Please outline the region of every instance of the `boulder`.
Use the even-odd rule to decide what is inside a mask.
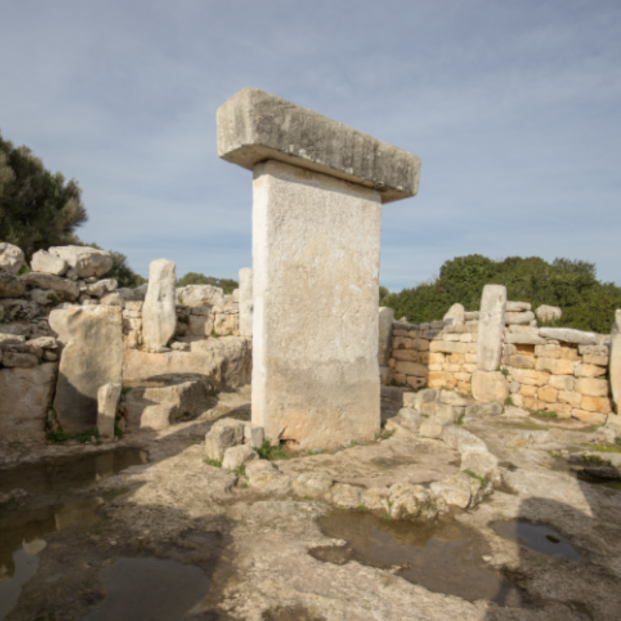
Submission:
[[[460,326],[465,324],[465,310],[462,304],[457,303],[452,305],[444,317],[444,321],[451,320],[451,325],[460,325]]]
[[[188,286],[176,289],[176,298],[179,303],[190,307],[219,306],[223,307],[225,303],[224,293],[222,288],[217,287],[210,285],[188,285]]]
[[[472,375],[472,393],[475,400],[480,401],[496,401],[494,400],[504,401],[509,394],[507,381],[501,372],[476,370]]]
[[[49,274],[45,274],[34,272],[23,274],[20,278],[27,286],[44,290],[53,291],[59,298],[70,301],[74,301],[80,296],[80,288],[76,282],[63,278]]]
[[[101,438],[106,439],[110,439],[114,438],[114,432],[117,409],[122,388],[121,382],[105,384],[99,388],[97,395],[97,402],[98,406],[97,415],[97,427]]]
[[[174,334],[177,320],[176,313],[175,288],[176,281],[175,268],[175,262],[159,259],[150,263],[150,274],[147,292],[142,310],[143,330],[143,342],[150,349],[154,350],[160,347],[166,346]]]
[[[307,497],[316,498],[321,496],[329,491],[333,484],[333,479],[327,474],[319,472],[307,472],[299,475],[293,480],[292,485],[294,493],[300,497]]]
[[[446,427],[452,424],[451,421],[437,418],[429,418],[423,420],[419,428],[419,432],[422,437],[437,439],[442,439]]]
[[[612,394],[612,398],[615,405],[616,413],[621,415],[621,309],[617,309],[615,313],[615,320],[611,332],[610,364],[609,362],[610,385]]]
[[[239,309],[239,327],[240,335],[246,337],[252,337],[253,331],[253,311],[254,307],[253,296],[253,272],[252,268],[243,268],[239,270],[239,278],[240,286],[238,291]]]
[[[57,256],[64,260],[71,269],[73,269],[79,278],[92,277],[99,277],[103,275],[111,269],[113,265],[113,260],[109,252],[87,246],[59,246],[59,247],[49,247],[49,254]]]
[[[550,322],[558,320],[562,317],[562,310],[560,307],[545,305],[540,305],[535,311],[537,318],[542,322]]]
[[[107,306],[56,308],[50,313],[49,320],[50,327],[55,331],[63,347],[54,406],[60,423],[67,432],[81,432],[95,426],[97,421],[97,397],[99,388],[104,384],[121,382],[123,355],[122,313],[119,308]]]
[[[457,407],[463,407],[467,406],[467,401],[463,397],[452,391],[441,390],[439,400],[442,403]]]
[[[444,481],[430,483],[430,489],[436,496],[443,499],[446,504],[456,506],[462,509],[466,509],[470,505],[472,498],[470,487],[467,482],[462,478],[456,477],[452,477]]]
[[[41,440],[44,436],[47,407],[53,396],[58,367],[57,363],[44,363],[28,368],[8,368],[0,369],[0,437],[5,441]]]
[[[259,458],[257,453],[250,445],[243,444],[226,449],[222,461],[222,468],[231,470],[235,470]]]
[[[227,418],[223,418],[215,422],[205,437],[205,451],[208,458],[213,460],[222,461],[224,457],[225,451],[229,448],[242,444],[244,440],[244,423],[235,419]]]
[[[103,279],[87,285],[86,293],[91,296],[95,297],[100,298],[111,292],[116,291],[118,284],[116,279]]]
[[[258,459],[248,464],[246,468],[246,475],[248,479],[248,485],[265,493],[271,493],[279,495],[283,495],[291,493],[292,489],[292,483],[291,478],[285,475],[274,465],[270,461]]]
[[[11,274],[16,275],[24,264],[25,260],[24,253],[19,247],[7,242],[0,242],[0,270]]]
[[[58,276],[64,275],[68,268],[67,262],[61,257],[44,250],[39,250],[33,254],[31,261],[31,267],[32,271],[46,274],[50,274]]]
[[[409,483],[395,483],[389,489],[388,505],[390,509],[390,514],[393,519],[400,520],[415,518],[433,518],[437,512],[435,508],[435,496],[422,486]]]
[[[482,371],[496,371],[500,364],[502,336],[505,326],[505,313],[507,297],[506,287],[499,285],[485,285],[482,296],[478,331],[477,354],[477,368]]]
[[[0,298],[18,298],[23,296],[26,290],[24,282],[17,276],[7,271],[0,271]]]
[[[379,307],[379,332],[378,355],[378,361],[380,366],[387,366],[390,358],[392,342],[392,325],[394,318],[394,309],[387,307]]]

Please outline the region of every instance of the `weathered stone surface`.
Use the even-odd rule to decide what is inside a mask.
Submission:
[[[531,311],[532,307],[530,303],[526,302],[518,301],[507,301],[506,306],[506,312],[509,313],[509,312],[514,313],[518,312]]]
[[[539,328],[531,328],[529,329],[525,329],[518,331],[511,331],[505,335],[505,344],[519,344],[542,345],[546,344],[546,339],[539,336]]]
[[[322,473],[309,472],[301,474],[293,480],[292,484],[294,493],[298,496],[316,498],[321,496],[329,491],[333,484],[333,480],[329,475]]]
[[[482,295],[478,333],[477,352],[477,365],[479,370],[493,372],[500,366],[502,334],[505,326],[505,312],[507,296],[506,287],[499,285],[485,285]]]
[[[116,306],[121,308],[125,305],[125,300],[123,296],[116,291],[102,295],[100,300],[100,304],[105,305],[112,306]]]
[[[358,507],[361,503],[362,488],[342,483],[336,483],[329,491],[326,495],[325,498],[328,502],[338,507],[350,509]]]
[[[422,437],[437,439],[442,439],[445,427],[452,424],[452,422],[448,420],[432,417],[433,418],[424,419],[419,428],[419,432]]]
[[[58,365],[54,363],[45,363],[28,368],[8,368],[0,369],[0,437],[5,441],[40,440],[44,438],[47,407],[52,398],[56,381]]]
[[[562,317],[562,308],[548,305],[541,305],[534,311],[538,319],[543,322],[550,322],[558,320]]]
[[[452,423],[457,419],[457,413],[455,408],[448,404],[435,402],[423,403],[420,410],[421,414]]]
[[[18,273],[25,261],[24,253],[19,247],[7,242],[0,242],[0,272],[3,271],[15,275]]]
[[[386,366],[390,358],[392,342],[392,325],[394,318],[394,309],[387,307],[379,307],[379,333],[378,356],[378,362],[380,366]]]
[[[31,267],[32,271],[36,272],[61,276],[68,270],[68,264],[64,259],[58,255],[52,254],[45,250],[39,250],[33,254],[31,261]]]
[[[323,448],[345,444],[352,439],[363,441],[373,439],[380,429],[378,349],[378,279],[381,206],[377,192],[341,180],[273,161],[256,165],[254,173],[253,221],[254,301],[252,403],[252,420],[265,428],[266,436],[273,441],[279,438],[299,442],[301,448]],[[312,277],[300,276],[306,272],[312,264]]]
[[[408,483],[396,483],[389,488],[389,500],[390,514],[393,519],[400,520],[419,517],[426,518],[433,518],[437,512],[433,507],[436,499],[432,493],[420,485],[415,485]]]
[[[508,310],[505,314],[505,325],[527,325],[536,318],[534,313],[530,311],[524,312],[508,312]]]
[[[246,422],[245,425],[244,437],[245,443],[254,448],[259,448],[262,444],[264,440],[264,429],[261,427],[250,422]]]
[[[18,367],[27,368],[36,366],[40,360],[35,354],[24,352],[5,351],[2,360],[2,364],[6,367]]]
[[[465,510],[470,504],[472,497],[469,485],[463,480],[452,478],[445,481],[431,483],[430,488],[433,493],[444,500],[447,505],[453,505]]]
[[[502,373],[498,372],[492,372],[477,370],[472,375],[472,394],[476,401],[491,401],[498,400],[503,401],[508,395],[508,385],[506,379]]]
[[[246,444],[243,444],[226,449],[222,461],[222,468],[226,469],[235,470],[259,458],[257,452],[250,446]]]
[[[114,438],[114,432],[117,409],[122,388],[122,384],[120,383],[111,383],[100,386],[97,395],[97,427],[101,438],[106,439],[110,439]]]
[[[573,360],[558,359],[545,357],[539,357],[536,362],[535,369],[538,371],[547,371],[555,375],[573,375],[575,370],[576,364]]]
[[[88,285],[86,291],[88,295],[99,298],[103,297],[107,294],[112,292],[117,289],[118,284],[116,279],[102,279]]]
[[[221,158],[251,170],[259,163],[268,160],[276,160],[342,179],[374,189],[381,195],[381,202],[385,203],[415,195],[418,189],[420,170],[420,158],[307,109],[256,89],[245,88],[226,101],[217,111],[218,139],[218,153]]]
[[[143,332],[143,343],[150,349],[156,349],[167,345],[174,334],[177,320],[176,313],[176,298],[175,291],[176,279],[174,262],[163,259],[151,261],[150,268],[148,288],[142,310]]]
[[[439,402],[443,403],[458,407],[464,407],[467,405],[467,401],[463,397],[452,391],[441,390],[439,397]]]
[[[621,415],[621,308],[615,311],[615,320],[612,327],[611,335],[610,361],[609,366],[610,382],[612,397],[615,404],[616,413]]]
[[[246,475],[248,478],[248,485],[252,488],[258,489],[264,493],[269,494],[284,495],[292,492],[292,483],[291,478],[285,475],[273,464],[266,460],[255,460],[247,465],[246,470]]]
[[[539,331],[540,336],[550,339],[554,339],[559,341],[581,345],[597,345],[599,341],[596,333],[581,331],[569,328],[540,328]]]
[[[453,304],[445,315],[443,319],[446,323],[448,320],[452,320],[451,325],[459,326],[464,325],[465,321],[465,310],[462,304],[457,303]]]
[[[422,378],[427,376],[429,371],[428,366],[423,364],[413,362],[405,360],[398,360],[396,363],[394,368],[397,373],[401,373],[405,375],[408,375]]]
[[[399,410],[398,415],[399,422],[407,429],[413,432],[417,432],[424,419],[419,412],[413,409],[405,407]]]
[[[75,271],[79,278],[92,277],[99,277],[103,275],[111,269],[113,264],[112,258],[109,252],[86,246],[59,246],[59,247],[49,247],[49,254],[57,256],[66,261],[67,265]]]
[[[54,309],[49,315],[49,323],[63,346],[54,406],[64,430],[70,432],[81,432],[96,425],[97,417],[97,394],[100,386],[110,383],[120,383],[123,363],[122,315],[119,308],[105,306],[91,306]]]
[[[225,302],[223,289],[212,285],[187,285],[187,286],[176,289],[176,298],[179,303],[191,307],[203,307],[224,306]]]
[[[239,303],[239,331],[241,336],[248,337],[252,337],[253,331],[253,310],[254,306],[253,295],[253,272],[252,268],[243,268],[239,270],[239,278],[240,286],[238,291]]]
[[[214,460],[222,461],[226,450],[232,447],[242,444],[244,440],[244,422],[229,418],[224,418],[215,422],[205,438],[205,449],[207,457]]]
[[[580,377],[589,378],[602,376],[606,374],[607,370],[605,367],[597,365],[581,363],[577,363],[575,369],[575,373],[576,377]]]
[[[57,296],[69,301],[74,301],[79,297],[80,293],[79,286],[74,282],[70,280],[49,274],[45,274],[34,272],[23,274],[20,278],[27,286],[50,291],[54,291]]]
[[[25,286],[22,280],[17,276],[7,271],[0,271],[0,298],[17,298],[22,297],[25,293]]]

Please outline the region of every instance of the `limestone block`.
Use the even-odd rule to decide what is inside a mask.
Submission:
[[[498,400],[503,401],[508,395],[508,384],[503,374],[499,372],[477,370],[472,375],[472,393],[475,400],[480,401],[491,401]]]
[[[259,448],[262,444],[264,440],[264,431],[263,427],[254,424],[250,422],[246,422],[244,430],[244,439],[245,443],[254,448]]]
[[[471,352],[471,345],[467,343],[455,342],[450,342],[437,340],[431,342],[429,348],[429,352],[456,353],[467,354]]]
[[[243,268],[239,270],[239,280],[240,284],[239,291],[239,330],[241,336],[252,337],[253,331],[253,309],[254,305],[253,298],[253,272],[252,268]]]
[[[452,479],[444,481],[437,481],[430,484],[430,489],[437,497],[442,499],[446,504],[456,506],[462,509],[466,509],[470,504],[472,499],[472,495],[469,487],[465,481],[454,482]]]
[[[99,277],[103,275],[112,268],[113,262],[110,253],[102,250],[86,246],[59,246],[59,247],[49,247],[49,254],[57,256],[64,260],[70,268],[76,272],[79,278],[90,277]]]
[[[534,370],[527,370],[510,367],[509,370],[512,378],[522,384],[533,386],[542,386],[549,383],[550,374]]]
[[[444,430],[445,427],[452,424],[450,421],[437,418],[431,418],[423,420],[419,428],[419,434],[424,437],[435,439],[442,439]]]
[[[524,405],[527,409],[537,411],[546,409],[548,404],[546,402],[542,401],[535,397],[524,396],[523,399]]]
[[[419,358],[419,354],[416,350],[412,349],[398,349],[393,351],[393,356],[396,361],[401,361],[418,362]]]
[[[74,301],[79,297],[80,293],[79,286],[73,281],[53,275],[33,272],[19,276],[26,286],[41,289],[54,291],[57,296],[69,301]]]
[[[291,478],[283,474],[275,465],[268,461],[259,459],[251,462],[246,466],[246,473],[249,487],[260,490],[264,493],[269,494],[284,495],[292,492],[292,482]]]
[[[604,424],[607,419],[607,415],[602,413],[580,409],[572,409],[571,413],[573,417],[587,424],[593,425],[597,425]]]
[[[25,293],[25,286],[23,281],[17,276],[7,271],[0,271],[0,298],[7,298],[9,299],[22,297]]]
[[[0,368],[0,436],[4,442],[42,440],[44,436],[44,427],[47,411],[47,407],[53,396],[58,367],[57,363],[45,363],[28,368]]]
[[[422,404],[420,410],[421,414],[440,420],[454,423],[457,418],[457,414],[456,409],[452,406],[444,403],[432,402]]]
[[[272,440],[278,438],[300,442],[300,448],[325,448],[344,444],[352,440],[372,440],[380,429],[378,349],[378,282],[381,206],[378,193],[337,179],[277,162],[269,161],[255,167],[253,205],[254,315],[253,336],[252,420],[265,428],[266,436]],[[399,364],[416,364],[397,361],[395,377],[406,374],[398,369]],[[307,272],[312,264],[312,277],[300,277]]]
[[[237,445],[226,449],[222,460],[222,468],[226,469],[235,470],[259,458],[258,454],[252,447],[247,444]]]
[[[143,328],[143,340],[148,349],[156,349],[167,345],[174,334],[177,320],[176,315],[175,289],[176,279],[174,262],[163,259],[151,261],[147,294],[142,310]]]
[[[549,385],[558,390],[563,391],[573,391],[575,386],[575,378],[571,376],[563,375],[551,375],[549,378]]]
[[[531,311],[532,307],[531,303],[519,301],[507,301],[506,306],[506,311],[514,313],[521,312]]]
[[[547,305],[541,305],[534,311],[538,319],[543,322],[552,322],[558,320],[562,317],[562,311],[560,307],[551,306]]]
[[[387,307],[379,307],[379,328],[378,351],[378,362],[380,366],[386,365],[390,356],[392,340],[392,323],[394,319],[394,309]]]
[[[597,334],[590,332],[586,332],[568,328],[540,328],[539,333],[541,337],[579,345],[597,345],[598,341]]]
[[[458,407],[464,407],[467,405],[467,401],[462,397],[454,392],[444,390],[440,392],[439,399],[440,402],[443,403]]]
[[[600,397],[588,396],[584,395],[582,400],[581,407],[582,410],[601,413],[606,414],[612,411],[612,403],[610,399],[604,397]]]
[[[392,379],[397,385],[401,385],[401,386],[405,385],[407,380],[407,376],[403,374],[394,372],[392,374]]]
[[[95,282],[87,286],[87,294],[94,297],[101,298],[107,294],[112,292],[116,290],[118,286],[117,279],[103,279]]]
[[[430,371],[428,377],[427,384],[432,388],[438,389],[442,388],[446,388],[450,390],[455,388],[457,384],[456,378],[450,374],[442,372],[436,371]]]
[[[15,275],[17,274],[25,262],[25,257],[23,252],[19,247],[7,242],[0,242],[0,270]]]
[[[559,392],[558,390],[548,385],[549,386],[544,386],[538,389],[537,394],[539,399],[545,402],[549,403],[553,403],[558,400]]]
[[[192,315],[188,318],[189,324],[189,335],[205,338],[204,337],[210,336],[214,328],[214,324],[209,316],[199,315]]]
[[[50,274],[58,276],[62,276],[68,270],[68,264],[62,257],[51,254],[45,250],[39,250],[32,255],[31,264],[32,271],[42,273]]]
[[[67,432],[81,432],[95,426],[97,421],[97,394],[100,386],[110,383],[119,383],[121,379],[123,356],[122,312],[118,307],[98,306],[78,307],[52,310],[49,317],[50,328],[58,335],[58,339],[63,346],[54,405],[59,421]]]
[[[490,451],[480,452],[468,451],[470,452],[462,453],[461,465],[460,466],[462,470],[468,470],[482,477],[489,477],[498,465],[498,460]]]
[[[428,358],[428,363],[431,364],[441,364],[443,363],[445,359],[445,355],[442,353],[434,352],[430,352]]]
[[[420,352],[425,352],[430,350],[430,341],[426,339],[417,338],[414,347]]]
[[[401,360],[397,360],[395,367],[396,373],[402,373],[406,375],[421,377],[426,377],[428,374],[428,368],[424,365],[417,363]]]
[[[505,315],[505,325],[530,325],[530,322],[535,319],[535,314],[529,311],[527,312],[511,312],[507,311]]]
[[[191,307],[208,307],[219,306],[224,307],[225,301],[223,289],[212,285],[188,285],[181,288],[177,288],[175,292],[176,298],[179,303]]]
[[[99,389],[97,395],[97,427],[101,438],[109,439],[114,438],[114,432],[115,422],[118,404],[123,384],[119,383],[111,383],[102,385]]]
[[[558,399],[560,403],[570,404],[569,405],[574,408],[580,408],[582,402],[583,394],[578,392],[569,391],[565,391],[561,390],[558,394]]]
[[[621,415],[621,309],[615,310],[615,320],[612,327],[611,334],[610,361],[609,367],[611,391],[617,414]]]
[[[460,326],[465,324],[465,310],[462,304],[456,303],[451,306],[451,307],[445,315],[443,319],[446,323],[447,320],[453,320],[452,325],[456,325]]]
[[[5,367],[14,368],[16,367],[25,368],[33,367],[39,364],[39,359],[37,355],[30,353],[24,352],[4,351],[2,359],[2,363]]]
[[[216,313],[214,323],[214,331],[217,335],[222,336],[234,334],[238,333],[238,316],[236,315],[224,313]]]
[[[560,346],[560,358],[566,360],[576,361],[579,359],[577,347],[572,347]]]
[[[399,422],[408,429],[413,432],[417,432],[424,419],[419,412],[415,410],[408,407],[405,407],[399,410],[398,415]]]
[[[573,375],[575,370],[576,364],[574,361],[569,360],[541,357],[537,359],[535,369],[538,371],[547,371],[555,375]]]
[[[300,497],[307,497],[316,498],[322,496],[329,491],[333,484],[333,479],[327,474],[319,472],[309,472],[300,474],[293,480],[292,485],[294,493]]]
[[[536,362],[534,356],[520,355],[513,355],[506,358],[506,364],[513,367],[518,367],[524,369],[534,369]]]
[[[608,367],[609,363],[609,354],[604,355],[606,356],[598,355],[585,354],[582,358],[583,362],[586,364],[600,366],[604,367]]]
[[[371,188],[380,194],[382,204],[415,195],[418,189],[420,170],[419,158],[400,149],[311,111],[257,89],[245,88],[226,101],[217,111],[218,154],[221,158],[251,170],[258,164],[266,160],[277,160]]]
[[[605,367],[590,364],[582,363],[578,363],[575,369],[575,373],[576,377],[583,378],[589,378],[598,377],[606,374],[607,370]]]
[[[223,418],[215,422],[210,430],[205,437],[205,449],[207,457],[214,460],[222,461],[226,450],[237,445],[243,444],[245,433],[245,426],[243,422],[235,419]]]
[[[499,367],[501,359],[501,342],[505,324],[506,288],[500,285],[485,285],[482,295],[478,333],[477,352],[477,361],[478,369],[482,371],[493,372]]]
[[[429,388],[418,391],[415,393],[404,393],[403,398],[404,405],[415,408],[420,411],[423,404],[435,401],[439,394],[437,390]]]
[[[546,343],[546,339],[541,337],[539,334],[539,329],[535,328],[529,328],[518,331],[511,331],[505,335],[505,344],[520,344],[543,345]],[[518,326],[511,326],[512,328]]]

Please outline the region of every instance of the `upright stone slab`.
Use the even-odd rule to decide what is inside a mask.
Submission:
[[[49,316],[50,327],[55,331],[62,346],[62,350],[54,406],[60,423],[67,432],[82,432],[97,425],[97,398],[99,388],[104,384],[121,382],[123,355],[122,313],[119,307],[99,306],[77,306],[53,310]]]
[[[263,426],[270,441],[296,441],[301,448],[334,446],[355,440],[373,440],[380,427],[380,392],[378,358],[378,310],[381,204],[416,194],[421,163],[417,157],[308,110],[255,89],[243,89],[218,109],[218,149],[220,157],[253,170],[253,295],[254,299],[253,340],[252,422]]]
[[[610,369],[610,383],[612,395],[617,414],[621,415],[621,309],[617,309],[615,313],[615,320],[611,332]]]
[[[392,341],[392,325],[394,318],[394,309],[387,307],[379,307],[379,332],[378,355],[378,360],[380,367],[388,365],[390,357]]]
[[[499,285],[485,285],[482,296],[479,321],[477,351],[477,369],[483,371],[497,371],[501,361],[502,335],[505,326],[505,314],[507,299],[506,287]]]
[[[174,334],[176,326],[176,286],[175,263],[164,259],[159,259],[151,262],[150,267],[148,287],[142,310],[142,319],[143,341],[148,348],[154,350],[166,346]]]
[[[243,268],[239,270],[239,325],[240,336],[248,337],[252,337],[253,311],[253,272],[252,268]]]

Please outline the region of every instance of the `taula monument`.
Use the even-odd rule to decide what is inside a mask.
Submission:
[[[252,422],[263,427],[270,442],[296,442],[300,448],[340,446],[350,440],[372,440],[380,430],[380,382],[378,362],[378,297],[381,218],[382,204],[416,195],[419,183],[420,158],[309,110],[254,88],[244,88],[220,106],[217,115],[219,157],[253,171],[253,327]]]

